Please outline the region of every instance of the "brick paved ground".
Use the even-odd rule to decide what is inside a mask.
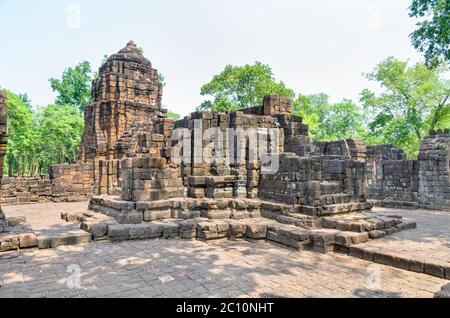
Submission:
[[[415,273],[373,263],[339,254],[323,254],[307,251],[299,252],[265,242],[223,241],[208,243],[179,240],[149,240],[113,244],[108,242],[63,247],[47,250],[22,250],[18,257],[9,259],[4,256],[15,254],[5,253],[0,256],[0,297],[198,297],[430,297],[448,281],[427,275]],[[409,247],[412,253],[414,245],[436,251],[449,248],[449,236],[450,214],[441,212],[385,210],[376,211],[400,214],[418,220],[419,229],[400,233],[384,240],[392,249],[394,245]],[[9,206],[4,208],[8,216],[25,215],[35,230],[65,226],[60,219],[60,211],[85,211],[88,203],[76,203]],[[68,283],[76,284],[76,272],[79,267],[81,288],[69,288]]]
[[[358,247],[366,248],[375,251],[380,251],[387,253],[399,254],[407,257],[426,260],[428,262],[450,266],[450,212],[422,210],[407,210],[397,209],[375,208],[373,212],[385,212],[400,215],[404,217],[413,219],[417,222],[418,228],[413,230],[404,231],[388,236],[383,239],[370,241],[370,242],[358,245]]]
[[[27,218],[27,222],[33,230],[37,231],[45,229],[54,228],[56,229],[67,225],[66,221],[61,220],[61,212],[83,212],[88,210],[88,202],[75,202],[71,203],[45,203],[39,204],[17,205],[2,206],[2,208],[7,217],[25,216]]]
[[[264,242],[224,241],[209,243],[179,240],[153,240],[125,242],[115,244],[107,242],[73,246],[66,246],[48,250],[23,250],[17,258],[0,260],[0,297],[250,297],[430,297],[446,282],[442,279],[375,264],[338,254],[323,254],[307,251],[298,252]],[[81,270],[81,288],[70,289],[66,283],[77,283],[72,274],[77,265]],[[376,279],[378,270],[381,280]]]

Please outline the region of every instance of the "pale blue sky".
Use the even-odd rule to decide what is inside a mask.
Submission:
[[[167,108],[184,115],[196,108],[203,99],[199,93],[201,85],[207,82],[227,64],[243,65],[258,60],[271,65],[277,77],[298,93],[307,94],[327,92],[334,102],[346,97],[357,101],[360,92],[366,87],[375,88],[362,75],[386,57],[391,56],[416,62],[421,58],[411,45],[408,35],[414,30],[415,21],[409,18],[407,10],[411,0],[173,0],[147,1],[129,0],[125,1],[105,0],[0,0],[0,86],[19,93],[27,93],[34,104],[48,104],[55,99],[48,82],[49,77],[59,77],[65,68],[84,60],[90,61],[96,70],[104,54],[114,54],[131,39],[144,49],[146,57],[152,61],[154,67],[164,74],[167,82],[163,102]],[[72,3],[81,9],[79,26],[75,15],[70,12]]]

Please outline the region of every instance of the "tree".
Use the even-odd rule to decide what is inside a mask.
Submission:
[[[31,107],[24,101],[23,96],[17,95],[9,91],[5,90],[7,101],[8,135],[9,135],[5,162],[5,174],[12,176],[27,176],[32,175],[38,171],[38,160],[34,155],[37,150],[37,146],[35,142],[36,125]]]
[[[420,18],[424,19],[417,24],[418,29],[411,34],[412,43],[416,49],[424,54],[428,66],[435,66],[442,60],[450,62],[450,0],[413,0],[410,9],[410,17]]]
[[[68,163],[72,163],[76,161],[78,157],[84,126],[84,120],[82,116],[74,106],[70,105],[49,105],[39,112],[37,116],[38,126],[37,142],[44,151],[41,156],[40,161],[40,171],[48,171],[49,166],[53,164]]]
[[[276,81],[272,70],[269,66],[256,61],[253,65],[236,66],[228,65],[225,68],[220,74],[214,76],[212,80],[201,88],[201,96],[209,95],[213,98],[203,102],[199,108],[201,110],[210,109],[214,111],[227,111],[241,109],[256,106],[263,100],[264,95],[271,94],[275,94],[292,98],[295,98],[295,94],[292,90],[287,88],[283,82]]]
[[[369,80],[379,82],[384,91],[378,95],[366,89],[361,93],[361,100],[367,113],[369,133],[366,139],[371,143],[387,143],[396,145],[405,151],[411,159],[417,156],[421,140],[432,130],[450,127],[450,108],[449,104],[450,86],[450,81],[444,78],[445,72],[449,70],[445,64],[434,68],[428,68],[423,64],[418,63],[410,67],[407,62],[400,61],[390,57],[379,64],[371,73],[366,75]]]
[[[71,105],[77,108],[81,112],[83,112],[85,107],[90,104],[92,100],[91,91],[91,83],[94,75],[92,73],[90,63],[86,61],[80,63],[73,68],[68,68],[63,72],[61,80],[52,78],[49,80],[53,91],[58,93],[56,104],[61,105]]]
[[[302,117],[304,123],[308,125],[311,137],[319,141],[331,141],[354,138],[360,138],[364,135],[365,131],[363,124],[364,120],[364,116],[357,105],[350,100],[345,100],[335,104],[330,104],[328,95],[322,93],[314,95],[300,95],[294,102],[294,113]]]

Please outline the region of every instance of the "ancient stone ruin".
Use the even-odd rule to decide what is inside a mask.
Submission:
[[[169,120],[161,106],[162,86],[158,79],[158,73],[132,41],[125,48],[110,57],[100,69],[99,78],[92,84],[93,103],[85,109],[85,126],[79,162],[71,165],[56,165],[50,168],[50,179],[4,179],[2,202],[10,204],[28,202],[90,200],[90,212],[79,215],[63,215],[68,220],[80,220],[82,229],[90,233],[95,240],[109,239],[113,241],[156,238],[175,238],[210,240],[222,238],[265,239],[299,249],[308,248],[324,252],[335,250],[349,251],[350,246],[416,227],[416,222],[393,215],[374,214],[370,211],[374,205],[415,208],[420,207],[450,210],[450,135],[448,130],[434,133],[422,142],[419,160],[407,160],[403,152],[390,145],[368,147],[360,141],[315,142],[308,139],[308,127],[302,123],[302,117],[293,115],[291,103],[288,99],[274,95],[266,96],[261,105],[239,111],[219,113],[207,111],[195,112],[179,121]]]

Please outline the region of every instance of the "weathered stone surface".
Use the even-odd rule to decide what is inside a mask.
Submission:
[[[265,239],[267,236],[268,223],[258,222],[252,222],[247,224],[246,232],[245,236],[248,238],[253,239]]]
[[[108,229],[107,225],[105,223],[101,222],[97,222],[93,221],[95,222],[83,222],[80,227],[83,230],[87,232],[91,233],[94,240],[99,240],[107,235]]]
[[[367,232],[358,233],[350,232],[341,232],[336,234],[336,238],[335,241],[337,245],[348,247],[352,245],[360,244],[368,241],[369,239],[369,233]]]
[[[15,250],[19,249],[20,245],[18,236],[13,234],[0,234],[0,252]]]
[[[46,235],[38,236],[38,249],[44,249],[55,248],[59,246],[68,245],[72,245],[83,244],[91,242],[92,238],[91,233],[81,232],[79,233],[75,233],[59,234],[54,236],[52,235]]]
[[[127,238],[127,233],[124,225],[122,224],[118,224],[116,225],[112,225],[108,226],[108,237],[113,241],[119,241],[126,240]]]
[[[194,220],[184,220],[182,221],[178,221],[175,223],[179,224],[180,228],[180,237],[184,239],[193,240],[191,239],[196,239],[197,235],[197,222]]]
[[[22,233],[24,234],[19,234],[19,244],[21,249],[28,248],[38,247],[38,242],[37,237],[35,233]]]
[[[146,222],[156,221],[166,219],[168,219],[172,217],[172,213],[170,209],[166,209],[168,210],[162,210],[158,211],[154,210],[145,211],[144,213],[143,220]]]
[[[228,224],[229,224],[229,230],[230,238],[233,239],[241,239],[245,236],[247,228],[247,224],[242,220],[228,219],[222,220]]]
[[[164,222],[162,223],[163,229],[163,238],[168,239],[172,238],[176,238],[180,236],[180,225],[174,222]]]
[[[436,298],[450,298],[450,284],[447,284],[443,286],[440,291],[436,292],[434,296]]]
[[[373,239],[378,239],[382,238],[386,236],[386,232],[385,231],[377,230],[372,230],[374,231],[370,231],[369,234],[370,239],[375,240]]]
[[[268,226],[267,235],[267,240],[273,241],[284,245],[298,249],[303,249],[311,244],[310,234],[308,230],[301,229],[297,227],[293,226],[279,225]]]
[[[230,225],[224,221],[216,220],[210,220],[206,221],[200,222],[197,225],[197,239],[208,241],[209,240],[220,239],[228,237],[228,233],[230,228]]]

